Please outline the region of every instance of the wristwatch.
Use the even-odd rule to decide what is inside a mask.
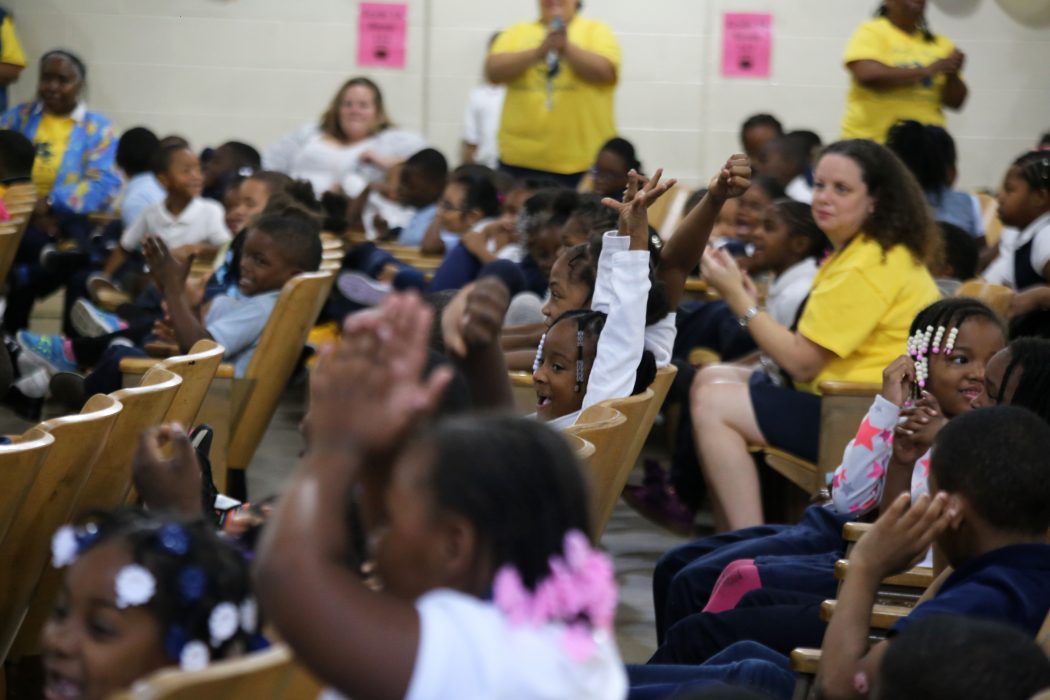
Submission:
[[[747,328],[750,322],[760,313],[761,309],[758,305],[754,305],[748,308],[744,315],[738,318],[739,325],[743,328]]]

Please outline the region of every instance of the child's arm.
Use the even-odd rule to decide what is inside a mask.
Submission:
[[[434,370],[428,379],[422,379],[432,314],[415,296],[392,295],[379,310],[352,315],[345,324],[343,337],[335,347],[323,349],[311,375],[309,412],[304,422],[308,448],[260,542],[254,574],[257,595],[281,636],[312,671],[348,697],[404,698],[411,680],[421,640],[419,614],[411,603],[368,589],[350,563],[354,549],[345,523],[353,488],[385,483],[400,447],[407,442],[415,427],[433,410],[451,375],[447,367]],[[366,494],[373,502],[382,504],[382,494]]]
[[[699,204],[690,211],[677,228],[662,250],[656,275],[666,284],[669,306],[673,310],[677,308],[682,296],[686,279],[698,265],[722,206],[727,199],[740,196],[749,188],[751,175],[750,163],[746,156],[734,153],[716,176],[710,182],[708,191]]]
[[[117,245],[111,252],[103,268],[102,272],[107,278],[111,278],[124,263],[128,258],[128,254],[121,245]]]
[[[914,364],[908,355],[902,355],[887,366],[883,373],[883,387],[860,425],[856,436],[846,447],[841,465],[834,472],[831,489],[832,501],[836,511],[843,514],[852,513],[860,515],[879,505],[882,499],[893,450],[892,433],[897,423],[901,408],[914,380]]]
[[[662,171],[658,169],[651,180],[643,184],[637,174],[632,171],[624,204],[610,199],[603,200],[606,205],[619,211],[619,232],[628,234],[629,243],[624,251],[624,237],[611,233],[605,233],[591,309],[607,312],[608,316],[598,340],[596,353],[581,408],[586,408],[606,399],[623,398],[631,394],[644,348],[646,307],[650,287],[647,207],[675,184],[673,180],[660,184]]]
[[[873,679],[877,677],[882,658],[889,642],[881,642],[868,650],[868,634],[871,613],[878,587],[884,578],[916,564],[954,515],[948,506],[947,494],[942,493],[932,499],[926,494],[912,504],[909,496],[903,493],[879,519],[871,530],[855,546],[850,555],[850,571],[839,593],[837,606],[824,637],[817,684],[821,697],[831,700],[866,698]]]
[[[447,354],[455,361],[466,379],[475,409],[507,409],[514,406],[504,354],[499,341],[503,320],[509,304],[509,291],[497,277],[486,277],[460,290],[445,309],[442,318],[442,330]]]
[[[886,482],[879,509],[885,509],[901,492],[908,492],[915,496],[913,483],[925,484],[928,476],[930,453],[936,435],[947,422],[934,396],[924,391],[922,397],[914,406],[902,409],[898,424],[894,430],[892,454],[887,471]],[[926,472],[920,474],[916,482],[916,470]]]
[[[148,236],[143,243],[143,249],[151,275],[164,297],[170,319],[180,351],[187,352],[194,343],[202,339],[211,339],[210,335],[189,303],[184,292],[186,279],[192,262],[192,257],[180,263],[171,253],[160,237]]]
[[[441,255],[445,253],[445,245],[440,236],[441,230],[441,226],[439,217],[435,215],[425,231],[424,236],[420,244],[420,252],[429,255]]]

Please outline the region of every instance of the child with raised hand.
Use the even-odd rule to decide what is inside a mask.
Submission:
[[[379,309],[350,316],[339,346],[323,351],[311,379],[311,407],[305,422],[308,449],[264,536],[255,573],[261,602],[282,636],[306,666],[340,692],[356,698],[518,697],[620,698],[625,694],[625,675],[610,632],[616,592],[608,560],[589,549],[586,492],[580,471],[565,441],[544,426],[518,418],[474,418],[428,425],[427,420],[451,374],[441,368],[422,380],[432,313],[413,295],[391,295]],[[381,590],[370,589],[347,563],[353,554],[345,520],[353,498],[360,501]]]
[[[794,647],[818,644],[824,629],[817,616],[801,613],[798,607],[835,595],[834,563],[843,553],[842,526],[909,490],[917,497],[926,491],[930,444],[947,420],[966,412],[984,400],[985,381],[1005,343],[1005,333],[996,313],[979,301],[960,297],[938,301],[917,314],[910,329],[913,337],[931,330],[926,352],[902,355],[891,363],[883,372],[883,387],[846,450],[831,483],[831,504],[809,507],[798,525],[769,525],[747,528],[691,542],[667,552],[655,566],[653,586],[659,649],[653,660],[662,663],[698,663],[737,638],[754,639],[786,654]],[[792,591],[792,600],[769,599],[768,591]],[[917,373],[925,377],[925,387],[918,387]],[[778,624],[755,623],[777,619]],[[923,388],[920,401],[913,398]]]
[[[897,634],[930,615],[958,614],[1005,622],[1034,637],[1050,608],[1050,545],[1046,545],[1046,532],[1050,524],[1050,488],[1045,461],[1050,445],[1050,427],[1042,417],[1019,407],[1005,406],[978,410],[954,419],[937,436],[933,452],[929,493],[915,500],[908,494],[900,494],[850,554],[850,573],[838,595],[838,603],[825,635],[817,683],[823,698],[868,698],[873,680],[878,677],[883,658]],[[935,541],[955,571],[929,589],[923,601],[890,629],[889,639],[869,647],[868,629],[876,592],[883,578],[913,566]]]
[[[61,373],[68,383],[52,384],[53,391],[61,390],[63,402],[74,408],[91,394],[111,392],[121,387],[120,359],[126,356],[146,356],[140,346],[150,332],[165,332],[184,354],[200,339],[213,339],[225,348],[224,360],[234,365],[236,376],[243,376],[284,284],[298,273],[317,270],[321,259],[319,225],[314,217],[298,208],[290,208],[260,218],[250,227],[241,256],[238,288],[217,296],[203,306],[194,305],[186,293],[186,279],[193,259],[182,261],[176,258],[160,238],[146,238],[145,254],[153,277],[164,299],[168,314],[168,322],[154,324],[152,318],[146,318],[142,325],[133,325],[91,338],[73,338],[20,332],[17,339],[27,361],[51,375]],[[95,368],[86,378],[74,374],[79,366]]]
[[[221,540],[206,522],[128,509],[102,513],[78,526],[62,526],[52,539],[52,564],[68,569],[53,612],[43,632],[44,697],[51,698],[79,698],[83,700],[104,700],[158,669],[173,666],[195,671],[214,661],[264,646],[247,564],[235,548]]]

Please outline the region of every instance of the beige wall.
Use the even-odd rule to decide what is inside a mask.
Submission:
[[[90,104],[124,128],[143,123],[160,132],[181,132],[198,146],[238,137],[263,147],[283,132],[318,116],[343,78],[360,72],[356,67],[356,0],[6,0],[31,61],[47,48],[63,45],[79,52],[89,64]],[[636,144],[647,167],[661,165],[690,184],[701,183],[736,146],[739,121],[755,111],[773,111],[790,128],[811,128],[828,140],[835,138],[848,82],[838,60],[850,32],[877,4],[870,0],[586,0],[586,14],[610,23],[624,47],[617,110],[619,130]],[[1050,126],[1050,23],[1025,25],[1006,14],[998,0],[932,0],[928,14],[933,28],[953,39],[968,55],[967,75],[972,95],[963,113],[949,117],[949,128],[959,141],[961,185],[996,185],[1010,159]],[[464,100],[479,77],[485,41],[493,30],[535,15],[536,0],[409,0],[408,60],[405,70],[363,70],[382,84],[391,112],[401,125],[423,131],[439,148],[455,159]],[[773,71],[771,80],[726,80],[719,75],[721,13],[725,11],[766,11],[774,13]],[[30,96],[37,76],[33,65],[13,91],[15,99]],[[1050,5],[1050,0],[1025,0],[1027,7]]]

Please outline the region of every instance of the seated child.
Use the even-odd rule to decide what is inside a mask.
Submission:
[[[760,154],[758,168],[761,173],[773,177],[783,189],[786,196],[794,200],[808,205],[812,203],[813,187],[813,170],[811,166],[811,149],[809,139],[802,135],[792,133],[781,136],[767,143]]]
[[[918,314],[910,327],[913,335],[928,327],[944,328],[937,350],[925,359],[928,391],[916,406],[908,407],[916,389],[916,359],[909,354],[896,359],[885,369],[883,387],[847,449],[831,483],[831,504],[809,507],[798,525],[764,525],[705,538],[677,547],[663,556],[654,570],[653,588],[660,648],[653,659],[663,662],[699,662],[724,647],[736,632],[780,651],[819,642],[822,629],[817,619],[799,622],[795,608],[775,611],[738,606],[752,588],[787,590],[813,596],[818,601],[835,594],[834,561],[843,555],[842,525],[893,499],[908,483],[914,496],[924,494],[929,445],[944,421],[967,411],[984,396],[984,383],[1005,341],[1002,323],[991,309],[973,299],[953,298],[936,302]],[[762,614],[792,616],[793,625],[759,625]],[[721,579],[738,584],[716,597],[712,595]],[[944,351],[953,329],[958,328],[950,353]],[[767,630],[767,636],[754,638],[755,630]]]
[[[930,472],[930,494],[913,501],[908,494],[901,494],[853,549],[850,556],[850,573],[839,592],[837,608],[825,635],[817,684],[824,698],[866,698],[897,635],[932,615],[956,614],[1004,622],[1034,638],[1050,608],[1050,547],[1045,540],[1050,521],[1050,481],[1047,477],[1046,456],[1050,448],[1050,427],[1043,418],[1023,408],[999,405],[960,416],[943,428],[936,438]],[[919,605],[891,628],[888,639],[869,648],[868,630],[874,598],[882,579],[914,564],[935,541],[954,570],[934,584]]]
[[[608,197],[621,201],[628,183],[628,173],[632,170],[641,174],[642,168],[632,143],[620,137],[613,137],[601,147],[589,172],[592,180],[593,192],[602,197]]]
[[[427,230],[437,213],[438,203],[444,191],[448,175],[448,165],[444,156],[436,149],[426,148],[410,156],[401,167],[397,192],[398,203],[416,210],[406,225],[401,230],[391,230],[388,235],[395,236],[397,244],[405,246],[420,246]]]
[[[850,571],[838,593],[838,603],[824,638],[817,682],[820,698],[867,698],[888,648],[893,647],[896,635],[926,617],[945,614],[964,615],[1004,622],[1034,637],[1050,608],[1050,546],[1045,543],[1050,519],[1050,480],[1046,479],[1045,456],[1050,447],[1050,427],[1045,418],[1020,407],[1002,406],[976,410],[956,417],[937,433],[931,462],[930,491],[913,501],[910,493],[902,493],[885,508],[872,530],[859,541],[850,554]],[[759,686],[776,697],[789,698],[795,683],[788,658],[752,641],[736,642],[702,665],[665,665],[628,668],[632,686],[652,686],[662,680],[663,698],[683,689],[717,680]],[[935,582],[910,614],[893,625],[888,640],[870,646],[869,625],[876,593],[883,579],[918,563],[935,540],[953,568]],[[779,681],[774,681],[771,667],[779,670]]]
[[[1030,635],[1003,623],[958,615],[930,615],[910,625],[894,639],[882,660],[879,675],[873,684],[871,694],[878,700],[982,700],[995,697],[999,700],[1030,700],[1041,690],[1050,688],[1050,660]]]
[[[999,245],[999,255],[981,275],[987,282],[1009,286],[1020,292],[1046,287],[1050,279],[1050,156],[1046,152],[1032,151],[1017,158],[1006,173],[997,198],[999,220],[1009,229],[1004,229]],[[1036,306],[1050,306],[1049,301]],[[1031,294],[1043,295],[1042,291]]]
[[[255,564],[260,602],[298,658],[321,679],[348,697],[463,698],[624,698],[626,684],[612,629],[616,595],[611,565],[603,555],[590,549],[588,506],[582,474],[565,442],[549,428],[521,418],[473,417],[428,424],[427,420],[451,374],[445,368],[422,380],[432,314],[412,295],[391,295],[380,308],[349,317],[339,347],[323,352],[311,377],[311,406],[305,421],[307,451],[264,534]],[[346,518],[358,503],[380,589],[366,585],[347,563],[355,557]],[[558,596],[556,592],[572,589],[576,596]]]
[[[182,352],[187,352],[197,340],[211,338],[225,348],[224,361],[234,364],[236,376],[243,376],[283,285],[298,273],[317,270],[321,259],[321,245],[317,220],[295,207],[259,218],[250,228],[242,250],[238,287],[216,297],[200,309],[193,308],[186,296],[185,285],[188,264],[175,258],[160,238],[148,237],[145,244],[146,258],[153,278],[164,297],[171,329],[166,332]],[[110,392],[121,387],[120,358],[128,356],[144,356],[145,352],[134,344],[142,342],[150,331],[150,326],[131,326],[96,338],[68,338],[21,332],[17,338],[27,361],[50,373],[73,372],[79,367],[95,367],[80,386],[87,395]],[[85,394],[69,391],[79,399]]]
[[[438,206],[438,211],[427,230],[420,247],[422,253],[432,255],[445,255],[457,247],[465,235],[471,232],[478,232],[500,214],[499,195],[495,179],[497,174],[486,166],[476,165],[462,166],[451,173]],[[488,253],[488,239],[482,239],[484,246],[475,241],[475,247]]]
[[[203,168],[203,187],[202,196],[220,202],[224,201],[225,191],[238,180],[261,170],[261,156],[255,148],[246,143],[235,141],[228,141],[202,156]]]
[[[62,526],[52,540],[52,564],[67,568],[64,583],[43,634],[44,697],[101,700],[129,688],[137,681],[165,666],[197,671],[211,661],[235,656],[266,644],[259,635],[261,626],[246,561],[233,547],[220,539],[208,523],[128,509],[103,513],[79,526]]]
[[[144,238],[148,235],[158,236],[176,256],[186,259],[192,256],[213,254],[232,237],[225,224],[223,208],[220,204],[200,196],[203,181],[198,158],[187,146],[171,145],[159,149],[154,167],[156,177],[167,193],[165,200],[144,208],[139,218],[121,234],[119,246],[113,250],[102,271],[103,275],[112,279],[132,255],[141,252]]]
[[[160,140],[152,131],[144,127],[133,127],[123,133],[118,144],[115,158],[117,166],[121,169],[126,179],[125,187],[118,206],[123,229],[130,228],[145,208],[163,201],[166,196],[165,187],[161,185],[153,171],[153,167],[160,145]]]
[[[976,278],[979,258],[979,248],[975,239],[964,230],[950,223],[939,222],[938,226],[943,240],[943,259],[936,265],[930,264],[930,270],[941,293],[945,296],[954,296],[963,282]]]

